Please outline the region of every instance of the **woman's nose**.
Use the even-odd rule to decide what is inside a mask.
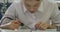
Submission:
[[[31,7],[30,10],[33,11],[36,9],[33,7]]]

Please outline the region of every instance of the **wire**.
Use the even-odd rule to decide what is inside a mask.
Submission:
[[[2,24],[4,19],[7,18],[11,20],[13,20],[13,19],[9,17],[6,17],[2,19],[0,23],[0,26]]]

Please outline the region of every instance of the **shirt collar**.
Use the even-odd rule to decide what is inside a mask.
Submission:
[[[23,2],[23,7],[25,13],[27,10]]]

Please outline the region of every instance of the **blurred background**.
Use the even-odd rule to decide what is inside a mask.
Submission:
[[[0,19],[1,19],[5,12],[12,3],[14,0],[0,0]],[[56,4],[57,3],[59,11],[60,9],[60,0],[55,0]]]

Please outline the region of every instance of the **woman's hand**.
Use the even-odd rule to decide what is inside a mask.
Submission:
[[[14,29],[18,29],[18,28],[21,24],[22,23],[18,20],[12,20],[10,25],[8,25],[9,27],[9,29],[14,30]]]
[[[35,25],[36,29],[39,29],[44,30],[48,28],[49,26],[49,24],[45,22],[40,22]]]

